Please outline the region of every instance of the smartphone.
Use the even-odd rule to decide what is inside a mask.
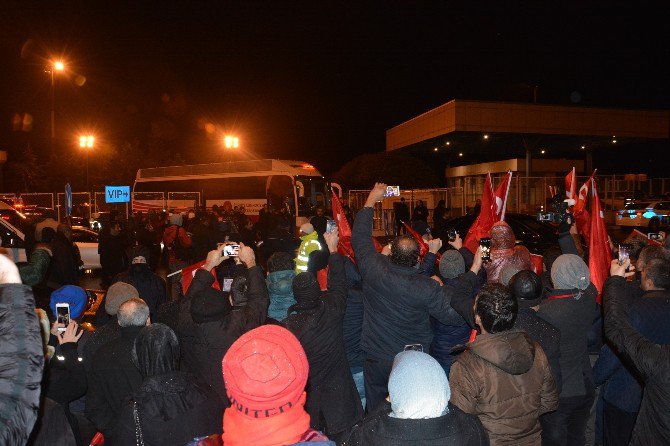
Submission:
[[[455,241],[458,234],[457,233],[456,229],[450,229],[452,230],[448,230],[447,233],[448,241],[452,241],[451,242]]]
[[[491,239],[489,238],[481,238],[479,243],[481,248],[482,254],[482,261],[487,262],[491,260],[490,254],[491,248]]]
[[[337,227],[337,224],[335,220],[329,219],[327,221],[326,229],[326,233],[330,233],[334,231]]]
[[[384,197],[396,197],[400,196],[400,187],[398,186],[387,186],[384,195]]]
[[[619,265],[623,265],[624,261],[630,258],[630,255],[631,245],[627,244],[621,244],[619,245],[618,256],[618,261]]]
[[[416,351],[423,352],[423,345],[421,344],[407,344],[409,345],[405,345],[403,350],[406,351]]]
[[[232,257],[237,257],[239,254],[240,245],[238,244],[227,244],[229,245],[224,245],[223,251],[223,255],[225,256]]]
[[[70,307],[68,303],[56,303],[56,311],[57,323],[65,325],[63,327],[59,327],[57,331],[61,332],[65,331],[70,322]]]
[[[662,240],[662,237],[660,233],[648,233],[648,239],[651,240]]]

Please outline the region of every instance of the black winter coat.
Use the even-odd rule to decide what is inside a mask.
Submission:
[[[349,259],[345,257],[345,269],[347,280],[347,296],[346,309],[343,321],[343,334],[345,349],[350,368],[363,368],[365,358],[361,347],[361,336],[364,313],[362,284],[360,274],[355,264]]]
[[[559,330],[548,322],[537,316],[536,312],[529,308],[520,308],[518,312],[514,327],[525,331],[529,335],[531,339],[539,344],[545,353],[556,385],[557,392],[561,392],[562,385],[560,361],[561,354],[560,349],[560,344],[561,334]]]
[[[605,310],[605,335],[620,352],[629,357],[642,378],[645,386],[641,406],[637,418],[630,445],[645,445],[670,444],[670,346],[652,343],[633,328],[628,320],[625,301],[626,297],[626,281],[623,277],[613,276],[606,280],[603,291]]]
[[[248,280],[247,303],[244,307],[234,307],[230,314],[219,320],[200,323],[192,323],[183,327],[187,332],[187,336],[181,336],[180,341],[182,356],[181,360],[182,368],[194,374],[201,383],[206,384],[212,387],[227,408],[229,404],[225,389],[222,372],[222,358],[233,343],[244,333],[263,324],[267,315],[269,300],[262,269],[258,266],[248,269]],[[189,299],[196,293],[206,292],[217,294],[218,299],[228,299],[227,294],[212,288],[213,276],[207,271],[202,270],[197,271],[188,291]]]
[[[132,400],[125,403],[122,407],[118,422],[113,435],[105,439],[105,446],[127,446],[136,444],[136,433],[133,412],[133,401],[137,403],[137,410],[145,446],[183,446],[196,437],[201,437],[221,433],[222,429],[222,409],[217,397],[205,386],[198,384],[192,375],[178,371],[174,371],[146,378],[132,396]]]
[[[307,399],[305,408],[310,415],[312,428],[323,431],[328,436],[347,430],[361,420],[363,413],[360,398],[355,386],[346,357],[342,332],[343,319],[346,308],[347,291],[343,257],[339,254],[331,254],[329,258],[328,290],[319,301],[298,302],[289,309],[289,314],[283,323],[299,340],[305,351],[309,365],[309,376],[307,386]]]
[[[94,424],[96,428],[106,436],[110,435],[117,421],[123,402],[142,384],[142,376],[132,360],[131,355],[135,340],[142,327],[131,327],[120,327],[120,337],[100,347],[94,355],[89,366],[91,370],[88,377],[88,390],[86,400],[86,415]]]
[[[390,361],[409,344],[422,344],[424,351],[428,351],[433,337],[429,316],[433,316],[439,321],[446,324],[462,324],[461,316],[452,309],[450,303],[454,290],[448,287],[442,287],[429,277],[420,274],[418,269],[396,265],[390,262],[389,258],[377,252],[372,241],[372,230],[373,212],[372,208],[365,207],[358,213],[355,221],[351,240],[354,250],[357,264],[363,280],[364,302],[364,316],[361,346],[368,356]],[[468,282],[467,286],[458,291],[465,293],[467,299],[476,283]]]
[[[37,419],[40,395],[40,386],[44,361],[44,354],[41,333],[33,295],[31,288],[21,284],[1,284],[0,290],[0,445],[21,445],[25,443]]]
[[[121,282],[128,283],[136,288],[141,299],[147,303],[152,317],[156,315],[160,306],[168,301],[167,289],[164,279],[151,271],[149,264],[132,264],[127,270],[116,275],[111,283]]]
[[[489,442],[487,434],[477,416],[466,414],[456,407],[450,404],[448,413],[438,418],[424,419],[402,419],[390,417],[391,405],[388,401],[383,401],[375,411],[367,416],[363,422],[354,428],[343,445],[350,446],[405,446],[409,445],[426,446],[488,446]]]
[[[111,316],[109,321],[91,333],[83,348],[83,352],[84,364],[87,371],[90,371],[93,357],[98,350],[99,349],[106,344],[120,337],[121,328],[118,324],[117,316]]]

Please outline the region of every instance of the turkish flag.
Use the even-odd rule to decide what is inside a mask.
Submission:
[[[351,243],[351,237],[352,231],[343,209],[342,205],[338,197],[333,189],[331,198],[332,206],[332,215],[337,224],[339,236],[338,251],[340,254],[348,257],[353,260],[354,258],[354,252]]]
[[[195,274],[197,270],[205,265],[205,260],[197,263],[183,268],[181,272],[182,276],[182,287],[184,295],[186,294]],[[217,279],[216,274],[214,268],[210,271],[214,278],[213,288],[219,290],[221,289]]]
[[[572,211],[577,227],[578,233],[584,237],[586,243],[590,244],[591,217],[586,210],[586,204],[589,192],[589,186],[592,184],[596,171],[594,171],[590,178],[585,182],[579,190],[577,195],[575,198],[575,204],[573,207]]]
[[[533,268],[533,270],[536,274],[541,275],[543,274],[543,257],[542,255],[532,254],[531,252],[530,256]]]
[[[609,274],[611,259],[611,252],[603,212],[598,194],[595,180],[592,178],[591,185],[592,190],[591,199],[591,219],[590,232],[589,255],[589,269],[591,277],[591,281],[596,287],[598,291],[597,303],[601,303],[603,285]]]
[[[497,220],[496,214],[494,193],[490,174],[487,174],[482,195],[480,212],[476,219],[470,228],[465,238],[463,245],[468,248],[472,253],[476,252],[481,238],[490,237],[490,232],[493,225]]]
[[[512,172],[508,170],[508,173],[496,189],[494,193],[495,205],[495,219],[494,223],[499,221],[504,220],[506,209],[507,199],[509,191],[511,184]]]

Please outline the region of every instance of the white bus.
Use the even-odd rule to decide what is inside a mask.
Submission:
[[[132,212],[151,210],[178,209],[219,206],[244,206],[246,214],[253,219],[257,218],[260,210],[265,203],[271,208],[281,206],[286,196],[297,226],[305,222],[310,215],[314,206],[318,204],[329,207],[331,186],[341,198],[341,187],[335,183],[330,183],[311,165],[305,162],[289,160],[265,159],[206,164],[150,168],[138,170],[133,188]]]

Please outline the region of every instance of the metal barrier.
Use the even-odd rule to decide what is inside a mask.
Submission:
[[[168,192],[168,195],[166,207],[169,212],[183,212],[197,207],[200,203],[200,192]]]
[[[108,212],[109,213],[115,212],[123,215],[127,218],[129,214],[129,203],[107,203],[106,201],[105,192],[95,192],[92,210],[92,213]]]
[[[141,212],[142,213],[146,213],[151,211],[156,212],[161,212],[166,210],[166,200],[163,192],[132,192],[132,198],[131,209],[133,213]]]
[[[23,193],[19,195],[23,202],[24,206],[35,206],[40,208],[51,209],[55,209],[54,201],[54,197],[53,193]]]
[[[91,216],[91,196],[89,192],[72,192],[72,216],[79,217],[90,220]],[[66,214],[65,203],[65,193],[58,193],[57,196],[58,220],[60,221],[65,218]]]
[[[419,189],[401,190],[401,197],[393,198],[389,198],[375,204],[374,211],[373,230],[391,234],[395,231],[396,222],[394,204],[400,202],[400,198],[404,198],[411,216],[419,201],[422,201],[429,210],[428,223],[434,225],[434,209],[440,201],[444,201],[447,217],[457,217],[465,214],[465,201],[462,187],[453,187],[454,188]],[[370,190],[349,190],[348,195],[348,204],[354,212],[363,207]]]

